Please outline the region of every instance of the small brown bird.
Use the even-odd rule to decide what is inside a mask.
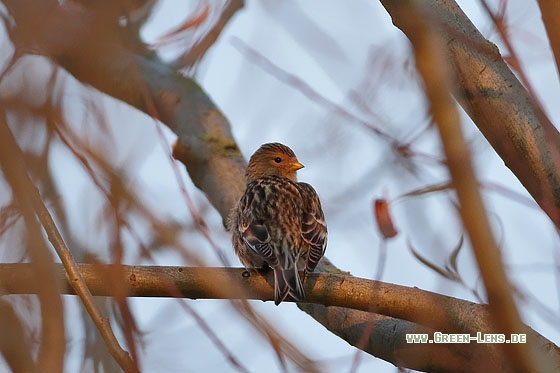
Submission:
[[[318,195],[311,185],[301,182],[297,182],[296,171],[304,167],[297,159],[293,151],[288,147],[279,143],[269,143],[261,146],[250,159],[246,174],[247,184],[246,191],[230,214],[229,228],[232,232],[232,242],[236,253],[245,267],[250,268],[270,267],[274,272],[275,305],[289,298],[301,302],[304,298],[304,292],[298,269],[304,269],[306,273],[313,271],[324,254],[327,243],[327,228]]]

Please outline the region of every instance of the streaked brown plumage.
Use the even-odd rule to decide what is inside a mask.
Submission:
[[[275,285],[275,305],[289,298],[298,301],[304,300],[304,291],[297,269],[305,269],[305,273],[313,271],[325,252],[327,241],[327,230],[322,209],[317,194],[311,185],[297,181],[296,171],[303,168],[290,148],[278,143],[269,143],[261,146],[250,159],[246,174],[247,184],[246,191],[230,215],[229,227],[232,232],[232,242],[236,253],[245,267],[252,268],[270,267],[274,271]]]

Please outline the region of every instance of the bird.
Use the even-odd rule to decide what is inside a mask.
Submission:
[[[304,301],[305,296],[301,278],[298,271],[304,269],[304,276],[314,270],[325,252],[327,244],[327,227],[320,201],[316,191],[311,185],[297,181],[296,172],[304,167],[298,160],[295,154],[288,146],[278,143],[265,143],[250,158],[246,173],[246,190],[229,215],[228,227],[232,234],[232,243],[235,252],[245,267],[254,269],[271,268],[274,275],[274,301],[277,306],[284,300]]]

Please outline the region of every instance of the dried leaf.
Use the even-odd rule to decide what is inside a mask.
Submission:
[[[389,210],[388,203],[386,199],[376,199],[374,205],[374,212],[378,227],[381,233],[385,239],[391,238],[397,235],[399,233],[394,226]]]

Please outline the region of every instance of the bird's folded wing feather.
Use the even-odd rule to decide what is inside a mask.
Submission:
[[[258,224],[255,220],[253,213],[254,208],[251,204],[255,203],[259,203],[258,199],[264,199],[259,195],[263,193],[256,185],[254,188],[249,188],[247,193],[243,197],[240,202],[239,207],[240,212],[239,217],[239,227],[242,239],[246,247],[264,259],[271,268],[279,264],[278,258],[271,243],[271,237],[266,226],[262,224]]]
[[[278,258],[275,253],[271,244],[271,238],[265,225],[251,224],[247,228],[242,234],[245,245],[264,259],[270,267],[278,266]]]
[[[303,201],[304,211],[302,219],[302,237],[310,246],[306,266],[306,272],[312,272],[315,268],[325,252],[327,244],[327,228],[319,198],[313,187],[309,184],[300,182],[298,183]]]

